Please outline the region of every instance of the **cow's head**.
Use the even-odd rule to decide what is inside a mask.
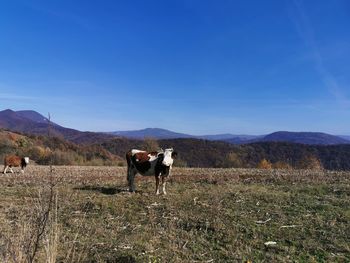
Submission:
[[[162,164],[166,166],[172,166],[173,162],[177,155],[176,151],[175,153],[173,149],[174,148],[168,148],[170,149],[165,149],[163,155],[164,153],[164,157],[162,163]]]
[[[24,173],[24,169],[29,163],[29,157],[23,157],[21,160],[21,172]]]

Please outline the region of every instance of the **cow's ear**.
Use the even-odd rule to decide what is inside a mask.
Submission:
[[[177,157],[177,152],[172,152],[172,157],[171,155],[172,159],[176,159]]]

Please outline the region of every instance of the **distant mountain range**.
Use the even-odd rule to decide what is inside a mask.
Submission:
[[[202,139],[214,141],[223,141],[235,144],[243,144],[259,142],[286,142],[316,145],[350,144],[350,136],[336,136],[324,133],[316,132],[292,132],[282,131],[276,132],[266,135],[240,135],[228,134],[206,135],[199,136],[180,133],[173,132],[169,130],[156,128],[147,128],[147,129],[128,131],[121,131],[111,132],[111,134],[133,139],[143,139],[148,137],[158,139],[166,139],[185,138]]]
[[[233,144],[245,144],[259,142],[287,142],[304,144],[319,145],[350,144],[350,136],[336,136],[324,133],[314,132],[290,132],[284,131],[276,132],[266,135],[240,135],[228,134],[206,135],[199,136],[174,132],[169,130],[157,128],[149,128],[140,130],[124,131],[116,131],[108,133],[96,132],[84,132],[77,130],[63,127],[55,123],[51,122],[50,129],[50,134],[54,136],[60,137],[76,143],[95,143],[102,142],[109,139],[117,137],[123,137],[131,139],[143,139],[148,137],[158,139],[201,139],[213,141],[224,141]],[[48,119],[39,113],[35,111],[28,110],[24,111],[15,111],[8,109],[0,112],[0,128],[32,134],[43,135],[47,135],[49,130]]]
[[[181,133],[174,132],[166,129],[156,128],[146,128],[146,129],[126,131],[119,131],[109,132],[111,134],[128,138],[137,139],[151,138],[160,139],[168,139],[189,138],[209,140],[219,140],[224,141],[229,140],[233,140],[236,142],[241,142],[255,139],[262,136],[246,135],[223,134],[209,135],[193,135]]]
[[[163,139],[185,138],[194,138],[194,136],[186,134],[174,132],[169,130],[157,128],[147,128],[145,129],[140,130],[122,131],[118,131],[110,132],[110,134],[123,137],[135,139],[142,139],[150,137],[150,138]]]
[[[350,141],[340,137],[324,133],[316,132],[293,132],[282,131],[278,132],[275,132],[267,135],[255,141],[264,142],[286,142],[306,144],[315,145],[325,145],[346,144],[350,144]]]

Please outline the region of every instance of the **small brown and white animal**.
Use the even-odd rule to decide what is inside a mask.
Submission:
[[[25,166],[26,167],[29,163],[29,157],[21,157],[14,155],[9,155],[4,158],[4,168],[3,172],[5,175],[8,169],[9,169],[12,174],[14,172],[12,168],[13,167],[21,167],[21,172],[24,173]]]
[[[129,186],[129,192],[135,192],[134,179],[136,174],[138,173],[144,176],[155,176],[156,182],[156,194],[159,195],[159,180],[161,176],[162,182],[163,194],[166,194],[165,186],[166,184],[166,179],[169,175],[172,168],[173,161],[177,157],[177,153],[172,150],[174,149],[170,148],[164,151],[158,152],[150,152],[139,150],[134,149],[130,151],[126,154],[126,158],[128,166],[127,173],[127,178]]]

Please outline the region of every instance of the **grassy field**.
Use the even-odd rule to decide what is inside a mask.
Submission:
[[[49,167],[39,166],[29,166],[25,174],[0,175],[0,262],[7,262],[109,262],[350,262],[350,173],[340,172],[265,170],[247,169],[197,169],[175,168],[167,186],[168,195],[154,196],[155,186],[154,178],[137,177],[136,183],[138,192],[133,195],[127,192],[125,167],[54,167],[52,174]]]

